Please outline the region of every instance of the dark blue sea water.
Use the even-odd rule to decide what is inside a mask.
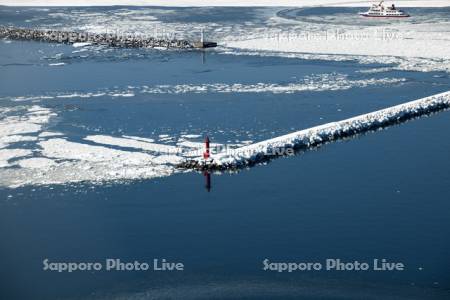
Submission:
[[[166,177],[130,181],[76,182],[55,185],[44,183],[0,188],[0,299],[448,299],[450,284],[450,240],[450,207],[449,112],[443,112],[380,131],[333,144],[235,173],[211,174],[211,192],[205,190],[205,175],[194,172],[179,173]],[[379,64],[361,64],[354,60],[329,61],[267,56],[226,54],[220,50],[192,51],[101,49],[90,47],[79,53],[74,46],[21,41],[0,41],[0,105],[2,109],[34,105],[51,109],[58,116],[45,126],[45,130],[59,132],[70,142],[91,144],[82,139],[88,135],[129,136],[157,139],[161,134],[176,138],[184,134],[209,135],[214,142],[259,141],[312,126],[353,116],[449,90],[449,78],[446,72],[419,72],[389,69],[383,72],[365,73],[361,71],[390,66]],[[342,74],[348,83],[346,89],[322,89],[276,93],[261,91],[154,93],[141,92],[144,87],[186,85],[197,86],[220,83],[225,85],[266,83],[285,86],[319,74]],[[181,272],[136,271],[52,272],[42,270],[45,258],[55,262],[102,262],[108,258],[152,263],[155,258],[184,263],[186,269]],[[375,258],[404,263],[405,271],[317,271],[282,273],[263,270],[265,258],[275,262],[323,262],[330,257],[346,261],[372,262]],[[37,23],[54,27],[69,25],[52,19],[51,13],[77,14],[69,8],[56,8],[38,12],[32,9],[0,7],[1,24],[27,26],[26,20],[39,17]],[[255,22],[269,11],[224,8],[213,11],[217,22],[244,23],[246,18]],[[165,24],[173,22],[212,22],[208,17],[182,9],[170,14],[159,8],[154,14]],[[77,12],[115,15],[112,8],[76,8]],[[382,83],[361,86],[354,82],[403,78],[396,84]],[[9,144],[6,149],[26,148],[40,151],[35,143]],[[102,96],[60,98],[56,96],[104,92]],[[132,90],[134,97],[111,96]],[[123,149],[111,144],[110,149]],[[314,77],[313,82],[325,83]]]

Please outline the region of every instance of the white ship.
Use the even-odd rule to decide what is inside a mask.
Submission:
[[[394,4],[390,6],[384,6],[383,3],[385,1],[382,1],[378,4],[373,4],[371,8],[366,12],[362,12],[358,13],[362,16],[367,17],[377,17],[392,18],[396,18],[409,17],[410,15],[396,8]]]

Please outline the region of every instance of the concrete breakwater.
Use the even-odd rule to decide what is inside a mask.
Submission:
[[[73,44],[74,43],[89,43],[99,45],[104,45],[112,47],[133,48],[163,48],[186,49],[217,47],[217,43],[213,42],[205,42],[201,41],[195,42],[191,42],[186,40],[170,39],[162,39],[150,37],[137,36],[130,34],[120,35],[122,34],[109,33],[99,34],[84,32],[49,30],[19,28],[0,26],[0,38],[5,38],[13,40],[30,40],[48,42]]]
[[[193,169],[205,171],[217,171],[238,169],[248,167],[269,160],[278,156],[290,155],[293,151],[313,149],[327,143],[355,136],[397,124],[419,117],[445,110],[450,109],[450,91],[427,97],[355,117],[310,128],[235,149],[230,149],[216,154],[212,154],[208,160],[200,158],[183,162],[177,167],[188,169]]]

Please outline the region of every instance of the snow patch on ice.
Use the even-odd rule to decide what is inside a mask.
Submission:
[[[25,159],[17,161],[16,164],[23,168],[46,170],[57,165],[57,164],[54,160],[46,158],[38,157],[33,157],[31,158]]]
[[[91,135],[84,138],[86,140],[101,144],[132,148],[154,152],[159,153],[166,153],[166,154],[170,153],[177,154],[179,150],[178,148],[173,146],[167,145],[163,145],[135,139],[121,138],[103,135]]]
[[[122,137],[124,138],[140,141],[151,143],[152,143],[156,140],[150,138],[146,138],[142,137],[134,136],[123,135]]]
[[[41,138],[49,137],[62,136],[63,134],[59,132],[44,131],[38,134],[40,135],[37,135]]]
[[[136,95],[133,93],[126,92],[124,93],[116,93],[110,95],[113,97],[133,97]]]
[[[191,139],[194,138],[199,138],[202,136],[198,134],[184,134],[180,136],[183,138]]]
[[[375,68],[359,70],[357,71],[358,73],[369,74],[380,73],[392,71],[395,68],[389,67],[384,67],[380,68]]]
[[[48,123],[50,119],[56,115],[50,110],[46,108],[34,105],[35,106],[23,107],[17,107],[14,109],[6,109],[1,112],[0,125],[0,148],[5,148],[14,143],[21,142],[35,141],[38,138],[29,134],[34,134],[42,130],[43,126]],[[12,111],[15,115],[10,115]]]
[[[49,66],[63,66],[67,64],[65,63],[62,62],[58,63],[50,63]]]
[[[85,42],[80,42],[76,43],[73,43],[72,46],[76,48],[88,46],[92,44],[93,43]]]
[[[48,97],[44,99],[64,98],[87,98],[104,96],[105,94],[106,93],[98,92],[96,93],[75,93],[61,94],[54,96],[45,96]]]
[[[9,162],[9,160],[26,156],[32,154],[32,151],[27,149],[0,149],[0,168],[10,167],[11,165]]]

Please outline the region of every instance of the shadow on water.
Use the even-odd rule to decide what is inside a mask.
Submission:
[[[203,174],[205,178],[205,190],[206,188],[207,192],[210,192],[211,190],[212,185],[211,184],[211,173],[207,171],[206,170]]]

